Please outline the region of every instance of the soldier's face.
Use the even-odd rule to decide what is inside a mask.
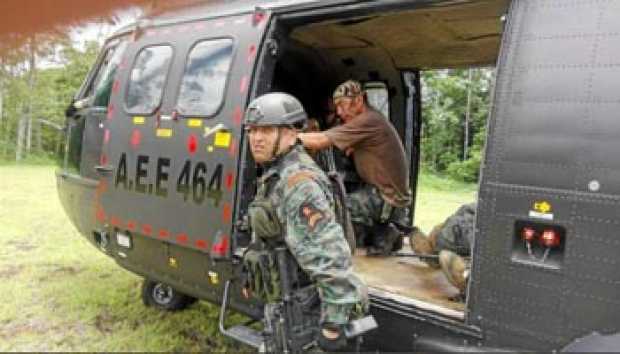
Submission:
[[[274,149],[277,139],[277,127],[269,126],[254,126],[248,128],[250,147],[250,149],[254,159],[257,163],[261,164],[272,159]]]
[[[338,99],[334,102],[336,107],[336,112],[339,117],[346,123],[353,119],[362,112],[363,104],[363,99],[360,95],[356,97],[343,97]]]

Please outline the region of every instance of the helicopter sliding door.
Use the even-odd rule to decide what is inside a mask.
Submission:
[[[194,250],[193,254],[203,267],[208,267],[206,252],[214,258],[230,257],[230,236],[233,231],[234,200],[237,171],[237,152],[240,139],[242,114],[246,101],[256,53],[266,19],[257,20],[249,14],[231,17],[145,29],[128,48],[114,85],[103,137],[104,148],[98,168],[101,178],[96,200],[96,217],[102,228],[111,232],[115,255],[140,273],[170,273],[187,263],[193,265],[183,270],[183,276],[205,278],[206,269],[192,261],[170,256],[175,252],[180,255],[188,249]],[[167,247],[152,248],[153,244]]]

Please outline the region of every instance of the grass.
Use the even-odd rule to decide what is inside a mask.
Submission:
[[[76,231],[64,213],[57,197],[53,166],[0,165],[0,292],[5,294],[5,300],[0,303],[0,351],[212,351],[239,351],[240,347],[219,334],[217,328],[218,307],[199,301],[184,312],[167,313],[143,306],[140,299],[140,278],[124,270],[87,243]],[[436,223],[440,222],[461,204],[474,199],[475,186],[456,183],[424,173],[420,180],[417,208],[417,224],[427,231]]]

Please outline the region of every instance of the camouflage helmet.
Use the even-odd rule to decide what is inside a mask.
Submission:
[[[334,91],[332,99],[335,101],[340,98],[347,97],[355,97],[363,95],[363,91],[361,83],[357,81],[353,80],[348,80],[338,86]]]
[[[269,93],[256,98],[249,104],[245,114],[244,125],[249,126],[290,126],[299,128],[303,128],[307,122],[308,116],[299,100],[290,94],[282,93]]]

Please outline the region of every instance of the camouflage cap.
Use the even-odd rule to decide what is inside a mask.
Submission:
[[[333,94],[333,99],[334,101],[340,98],[347,97],[355,97],[359,96],[363,94],[362,86],[360,82],[353,80],[347,80],[336,88]]]

